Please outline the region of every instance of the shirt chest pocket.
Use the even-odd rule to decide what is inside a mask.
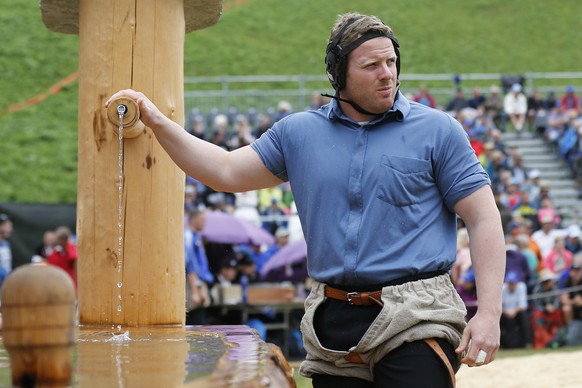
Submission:
[[[377,197],[382,200],[396,206],[407,206],[421,203],[428,197],[435,188],[431,165],[430,161],[410,158],[383,155],[381,162],[381,170],[379,174],[377,190]]]

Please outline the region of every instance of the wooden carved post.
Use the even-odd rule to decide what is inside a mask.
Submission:
[[[183,49],[185,32],[209,26],[217,22],[222,8],[221,0],[41,0],[44,24],[53,31],[79,34],[79,65],[80,69],[78,138],[79,154],[78,178],[77,231],[79,249],[78,272],[78,307],[80,324],[88,326],[119,325],[130,326],[183,325],[185,312],[183,240],[183,198],[184,176],[159,145],[150,129],[146,128],[140,134],[124,139],[121,217],[119,211],[119,143],[116,125],[108,120],[104,103],[111,94],[119,89],[132,88],[146,93],[169,118],[182,125],[184,120],[183,97]]]

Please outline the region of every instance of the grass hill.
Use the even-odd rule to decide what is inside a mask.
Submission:
[[[375,2],[367,0],[303,0],[291,1],[269,0],[227,0],[220,22],[211,28],[187,34],[185,45],[185,76],[242,75],[320,75],[324,73],[323,56],[330,27],[338,14],[348,11],[376,14],[392,27],[401,43],[403,73],[504,73],[577,71],[582,60],[582,54],[577,48],[582,3],[577,0],[562,0],[557,5],[544,0],[475,0],[471,1],[443,0],[437,2],[430,0]],[[0,22],[3,38],[0,53],[0,202],[35,203],[72,203],[76,201],[77,142],[77,82],[62,87],[56,94],[51,94],[50,87],[77,71],[78,63],[78,36],[50,32],[42,23],[38,1],[22,0],[3,0]],[[45,99],[22,109],[10,111],[9,107],[43,94]]]

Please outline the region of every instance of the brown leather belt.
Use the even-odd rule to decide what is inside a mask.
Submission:
[[[334,299],[347,302],[352,305],[363,306],[372,305],[374,304],[382,307],[384,304],[381,298],[382,291],[349,292],[334,288],[326,285],[324,291],[324,296]],[[443,350],[436,340],[432,338],[424,340],[429,347],[431,348],[444,364],[449,374],[450,380],[451,378],[452,388],[456,386],[455,372],[448,358]],[[356,363],[364,363],[359,354],[355,352],[349,352],[345,357],[346,360]]]
[[[348,292],[325,285],[324,295],[330,298],[342,301],[347,301],[349,304],[361,306],[374,305],[384,306],[381,297],[382,291],[351,292]]]

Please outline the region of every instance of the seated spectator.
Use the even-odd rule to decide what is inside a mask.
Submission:
[[[532,233],[531,237],[539,246],[542,258],[543,260],[554,247],[556,237],[566,234],[563,231],[556,229],[555,224],[556,220],[554,211],[542,211],[542,208],[538,212],[538,217],[541,227],[540,229]]]
[[[539,204],[540,203],[536,201],[539,196],[541,188],[540,187],[540,171],[537,169],[532,169],[528,171],[526,181],[522,185],[522,191],[529,191],[529,198],[534,202],[535,208],[538,208]]]
[[[470,144],[474,151],[477,156],[481,161],[484,150],[484,143],[482,142],[480,134],[476,132],[475,120],[470,119],[465,119],[462,123],[464,129],[469,137]]]
[[[243,147],[252,143],[256,139],[252,134],[252,129],[249,122],[247,117],[243,114],[238,114],[236,118],[234,125],[234,133],[229,143],[229,148],[232,150]]]
[[[48,230],[44,232],[42,242],[36,249],[32,258],[31,259],[32,264],[38,264],[45,263],[48,256],[51,254],[56,243],[56,236],[54,230]]]
[[[558,331],[564,326],[564,322],[560,305],[560,298],[558,286],[556,284],[556,275],[551,271],[546,269],[541,271],[538,281],[532,292],[533,296],[533,308],[531,321],[533,336],[533,347],[537,349],[544,348],[550,346],[558,346]]]
[[[419,91],[413,98],[414,101],[424,105],[432,108],[436,108],[436,102],[434,98],[430,93],[427,85],[421,85],[419,89]]]
[[[503,152],[499,150],[494,149],[490,151],[490,144],[488,143],[484,145],[484,150],[486,158],[484,168],[492,182],[493,185],[497,185],[501,184],[501,176],[503,171],[507,171],[504,164],[505,160],[505,156]],[[504,192],[503,188],[498,187],[501,192]]]
[[[477,310],[477,296],[475,282],[475,277],[474,272],[472,268],[469,268],[462,279],[460,279],[455,287],[461,298],[465,304],[467,310],[467,314],[465,319],[468,321],[474,316]]]
[[[252,136],[257,139],[263,134],[270,128],[272,124],[270,116],[266,114],[261,114],[259,117],[258,123],[252,133]]]
[[[212,302],[212,305],[233,304],[241,302],[242,296],[236,295],[236,297],[231,296],[227,289],[231,287],[238,275],[238,263],[235,257],[231,256],[229,257],[223,257],[221,261],[220,266],[216,275],[215,280],[210,289],[210,294]]]
[[[482,111],[481,110],[485,108],[484,107],[486,99],[486,98],[482,93],[482,89],[478,87],[474,87],[472,91],[472,95],[470,99],[468,99],[468,106],[474,109]]]
[[[511,92],[506,95],[504,99],[504,112],[508,117],[513,127],[519,135],[521,133],[524,127],[527,110],[527,100],[525,96],[522,92],[522,86],[518,83],[512,84]]]
[[[527,99],[527,121],[530,131],[537,133],[539,128],[540,127],[536,128],[536,122],[540,124],[539,115],[543,111],[545,115],[545,108],[544,110],[545,103],[541,95],[540,91],[536,89],[532,93]]]
[[[578,252],[582,251],[582,242],[581,240],[582,232],[579,225],[573,224],[568,227],[567,231],[566,242],[566,249],[567,249],[574,254],[578,253]]]
[[[500,93],[500,89],[497,85],[492,85],[489,90],[489,94],[486,98],[484,104],[485,113],[493,122],[496,128],[503,128],[503,98]]]
[[[276,197],[271,198],[271,205],[260,212],[260,214],[263,220],[262,225],[265,230],[274,235],[277,230],[281,227],[287,227],[288,222],[286,218],[286,213],[281,209],[280,204],[280,200]]]
[[[572,85],[567,85],[565,93],[560,99],[560,105],[563,112],[574,111],[577,115],[580,111],[581,106],[580,101],[580,97],[576,96],[575,89]]]
[[[244,274],[248,280],[250,284],[260,282],[260,276],[257,265],[249,253],[245,250],[241,250],[237,253],[238,273],[235,283],[241,283],[241,279]]]
[[[523,156],[519,150],[515,149],[512,153],[508,161],[509,166],[508,167],[512,174],[513,179],[518,184],[520,188],[527,182],[529,170],[523,165]]]
[[[505,203],[510,211],[514,212],[517,205],[519,204],[521,195],[520,192],[520,185],[517,179],[512,177],[509,182],[509,183],[505,189]]]
[[[549,91],[546,98],[544,102],[545,108],[548,111],[555,107],[559,107],[560,103],[556,96],[555,92],[553,91]]]
[[[237,258],[232,255],[230,256],[224,256],[222,259],[219,270],[216,276],[215,285],[224,286],[230,286],[237,278],[239,274],[238,269],[239,264]]]
[[[548,269],[554,273],[561,273],[570,267],[572,263],[573,256],[572,252],[566,249],[564,236],[559,235],[555,237],[555,241],[554,246],[550,251],[544,258],[543,265],[544,268]]]
[[[534,252],[530,248],[530,239],[528,234],[524,233],[523,228],[519,228],[523,231],[515,237],[514,242],[518,249],[525,257],[529,268],[530,278],[529,282],[527,284],[529,291],[537,284],[538,278],[538,268],[540,264],[537,257]]]
[[[534,202],[531,200],[529,191],[523,190],[519,193],[519,198],[518,202],[514,205],[513,212],[514,214],[518,214],[523,217],[535,221],[538,211],[537,207]]]
[[[576,261],[571,267],[565,280],[563,286],[564,290],[561,295],[562,312],[567,326],[567,335],[566,344],[570,346],[577,346],[582,345],[582,289],[578,289],[582,284],[582,266]],[[570,288],[575,288],[572,290],[567,290]]]
[[[519,249],[516,244],[506,244],[506,273],[507,277],[510,274],[517,276],[519,281],[525,283],[526,285],[529,284],[531,276],[530,272],[530,268],[527,260],[525,256]]]
[[[519,274],[510,271],[506,276],[502,292],[502,314],[500,323],[501,331],[501,348],[521,348],[531,346],[531,327],[529,323],[527,293],[527,288],[525,283],[520,281]]]
[[[494,128],[492,123],[490,119],[486,115],[482,114],[476,118],[471,132],[469,135],[475,138],[483,143],[487,140],[494,140],[493,137],[494,137],[493,132]],[[490,139],[487,137],[490,136]]]
[[[567,124],[569,119],[568,113],[563,111],[560,106],[555,106],[550,109],[548,117],[547,127],[544,133],[544,137],[550,144],[556,145],[565,130]]]
[[[534,201],[539,209],[546,208],[553,208],[553,200],[550,183],[547,181],[539,181],[539,191],[537,196],[533,198]]]
[[[560,288],[560,289],[564,289],[566,287],[566,283],[569,277],[573,267],[575,270],[578,266],[582,268],[582,252],[574,254],[574,255],[572,262],[572,265],[566,270],[561,273],[555,275],[558,277],[557,282]]]
[[[458,117],[460,111],[467,107],[468,107],[468,102],[464,95],[462,88],[457,88],[455,94],[448,103],[444,109],[449,112],[453,117]]]

